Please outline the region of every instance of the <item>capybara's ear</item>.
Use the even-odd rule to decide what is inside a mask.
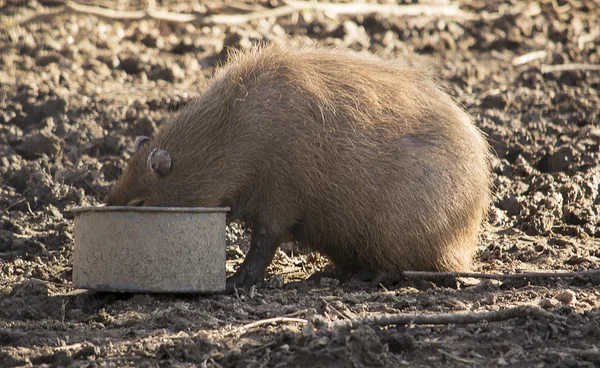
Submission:
[[[172,162],[170,155],[166,150],[160,149],[155,148],[148,156],[147,164],[149,169],[160,176],[164,176],[168,174],[171,170],[171,166]]]
[[[145,144],[149,142],[152,139],[146,136],[139,136],[136,140],[134,146],[134,151],[136,152]]]

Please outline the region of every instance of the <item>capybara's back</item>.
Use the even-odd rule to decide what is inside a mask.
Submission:
[[[227,205],[232,208],[231,219],[239,218],[249,225],[263,244],[278,244],[290,236],[301,244],[326,254],[342,269],[380,271],[395,276],[404,270],[462,271],[468,269],[477,243],[479,227],[488,207],[490,179],[490,156],[488,144],[469,116],[425,72],[400,61],[383,61],[372,57],[324,49],[293,50],[282,46],[267,46],[234,54],[226,66],[218,71],[212,84],[200,98],[182,109],[176,117],[160,131],[153,141],[139,150],[109,199],[111,204],[124,204],[142,195],[145,205],[206,206]],[[250,270],[271,262],[271,251],[259,252],[261,244],[254,244],[245,263],[244,278],[252,278]],[[172,166],[166,176],[144,168],[157,149],[168,153]],[[269,259],[253,267],[251,257]]]

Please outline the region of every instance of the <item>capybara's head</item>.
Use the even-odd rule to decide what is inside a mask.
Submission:
[[[173,161],[170,154],[166,149],[156,148],[152,146],[152,140],[148,137],[142,136],[137,139],[135,143],[134,155],[129,160],[123,174],[109,193],[106,200],[107,204],[111,206],[172,206],[177,205],[176,195],[165,189],[164,182],[169,180],[173,170]]]
[[[135,143],[134,154],[129,160],[125,169],[122,175],[109,193],[106,200],[107,204],[113,206],[147,206],[154,205],[159,197],[157,191],[157,182],[161,176],[165,176],[170,173],[172,166],[172,161],[169,153],[165,150],[149,149],[150,138],[143,136],[137,139]]]

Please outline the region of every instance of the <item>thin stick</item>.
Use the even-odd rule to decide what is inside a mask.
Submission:
[[[89,364],[92,363],[106,363],[124,361],[128,360],[132,361],[136,361],[142,359],[142,357],[140,356],[122,356],[118,357],[115,357],[98,359],[94,360],[86,361],[85,362]]]
[[[5,208],[4,207],[3,211],[7,211],[10,210],[10,209],[18,204],[22,203],[22,202],[26,201],[26,198],[23,198],[11,204]]]
[[[441,349],[438,349],[438,353],[439,352],[443,355],[449,358],[457,361],[463,363],[468,364],[472,364],[477,363],[473,360],[470,360],[462,358],[456,355],[445,351]]]
[[[33,280],[47,284],[50,284],[58,287],[71,288],[75,288],[71,285],[63,284],[47,280],[45,280],[33,277],[28,277],[28,279]]]
[[[94,363],[98,364],[99,363],[110,363],[124,361],[136,361],[142,359],[142,357],[140,356],[124,356],[120,357],[117,357],[105,358],[93,360],[84,360],[83,362],[87,363],[87,365],[93,364]],[[38,365],[30,365],[27,367],[34,368],[43,368],[50,367],[53,365],[45,364],[42,364]]]
[[[335,16],[347,14],[360,15],[379,13],[394,16],[436,16],[451,17],[474,18],[473,14],[460,10],[458,5],[435,6],[418,4],[412,4],[408,5],[356,3],[323,3],[308,1],[288,1],[285,5],[272,9],[260,10],[245,14],[217,14],[209,16],[194,14],[177,13],[151,9],[127,11],[86,5],[71,1],[67,1],[62,9],[48,11],[28,17],[18,23],[22,25],[36,21],[41,21],[47,18],[70,13],[79,13],[93,15],[106,20],[134,20],[151,19],[174,23],[193,23],[201,25],[237,25],[247,23],[253,20],[286,16],[302,10],[309,10],[326,13],[331,16]]]
[[[446,5],[436,5],[414,4],[403,5],[368,3],[325,3],[306,1],[287,0],[286,4],[295,8],[295,10],[306,10],[321,11],[333,15],[346,15],[350,14],[355,15],[373,14],[378,13],[393,16],[419,16],[468,17],[470,14],[459,9],[458,4]]]
[[[523,65],[533,61],[536,60],[544,58],[547,56],[547,51],[543,50],[539,51],[532,52],[516,57],[512,60],[512,64],[515,66]]]
[[[224,336],[228,336],[245,332],[248,330],[261,325],[273,323],[280,323],[291,322],[307,324],[309,320],[297,318],[281,317],[274,317],[276,318],[271,318],[257,321],[250,323],[225,333]]]
[[[255,353],[259,351],[272,346],[276,344],[277,342],[276,338],[275,340],[270,341],[270,342],[252,349],[251,350],[252,353]]]
[[[25,201],[27,208],[28,212],[31,216],[35,216],[35,215],[32,210],[29,202],[27,201]]]
[[[600,71],[600,64],[584,64],[574,63],[572,64],[542,65],[541,69],[541,73],[545,74],[547,73],[558,72],[578,70],[585,71]]]
[[[351,319],[349,317],[345,315],[341,312],[332,306],[331,304],[327,303],[327,301],[323,300],[323,301],[326,305],[331,310],[339,317],[343,320]]]
[[[77,349],[79,349],[84,345],[81,343],[75,343],[75,344],[60,346],[52,347],[53,350],[58,351],[65,351]]]
[[[540,308],[531,306],[520,306],[512,308],[489,312],[475,313],[437,314],[428,315],[418,314],[380,314],[372,315],[350,320],[342,320],[323,324],[330,328],[355,328],[361,325],[366,324],[383,326],[392,325],[406,325],[410,324],[419,325],[438,325],[461,324],[474,324],[484,322],[498,322],[521,317],[530,317],[565,321],[565,317],[548,312]]]
[[[305,314],[309,312],[309,309],[304,309],[291,313],[287,314],[283,317],[295,317],[300,315]]]
[[[566,272],[529,272],[510,274],[491,274],[471,272],[436,272],[414,271],[405,271],[401,274],[406,277],[419,278],[435,278],[458,277],[467,277],[483,279],[510,279],[533,278],[566,278],[581,277],[600,276],[600,270],[587,270],[589,271]]]

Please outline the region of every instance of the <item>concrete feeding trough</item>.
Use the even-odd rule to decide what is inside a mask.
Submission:
[[[79,288],[103,291],[142,292],[155,293],[202,293],[219,292],[225,290],[226,276],[225,264],[226,260],[225,233],[227,208],[195,208],[127,207],[107,206],[105,207],[78,207],[71,209],[74,214],[75,240],[73,266],[73,286]]]

